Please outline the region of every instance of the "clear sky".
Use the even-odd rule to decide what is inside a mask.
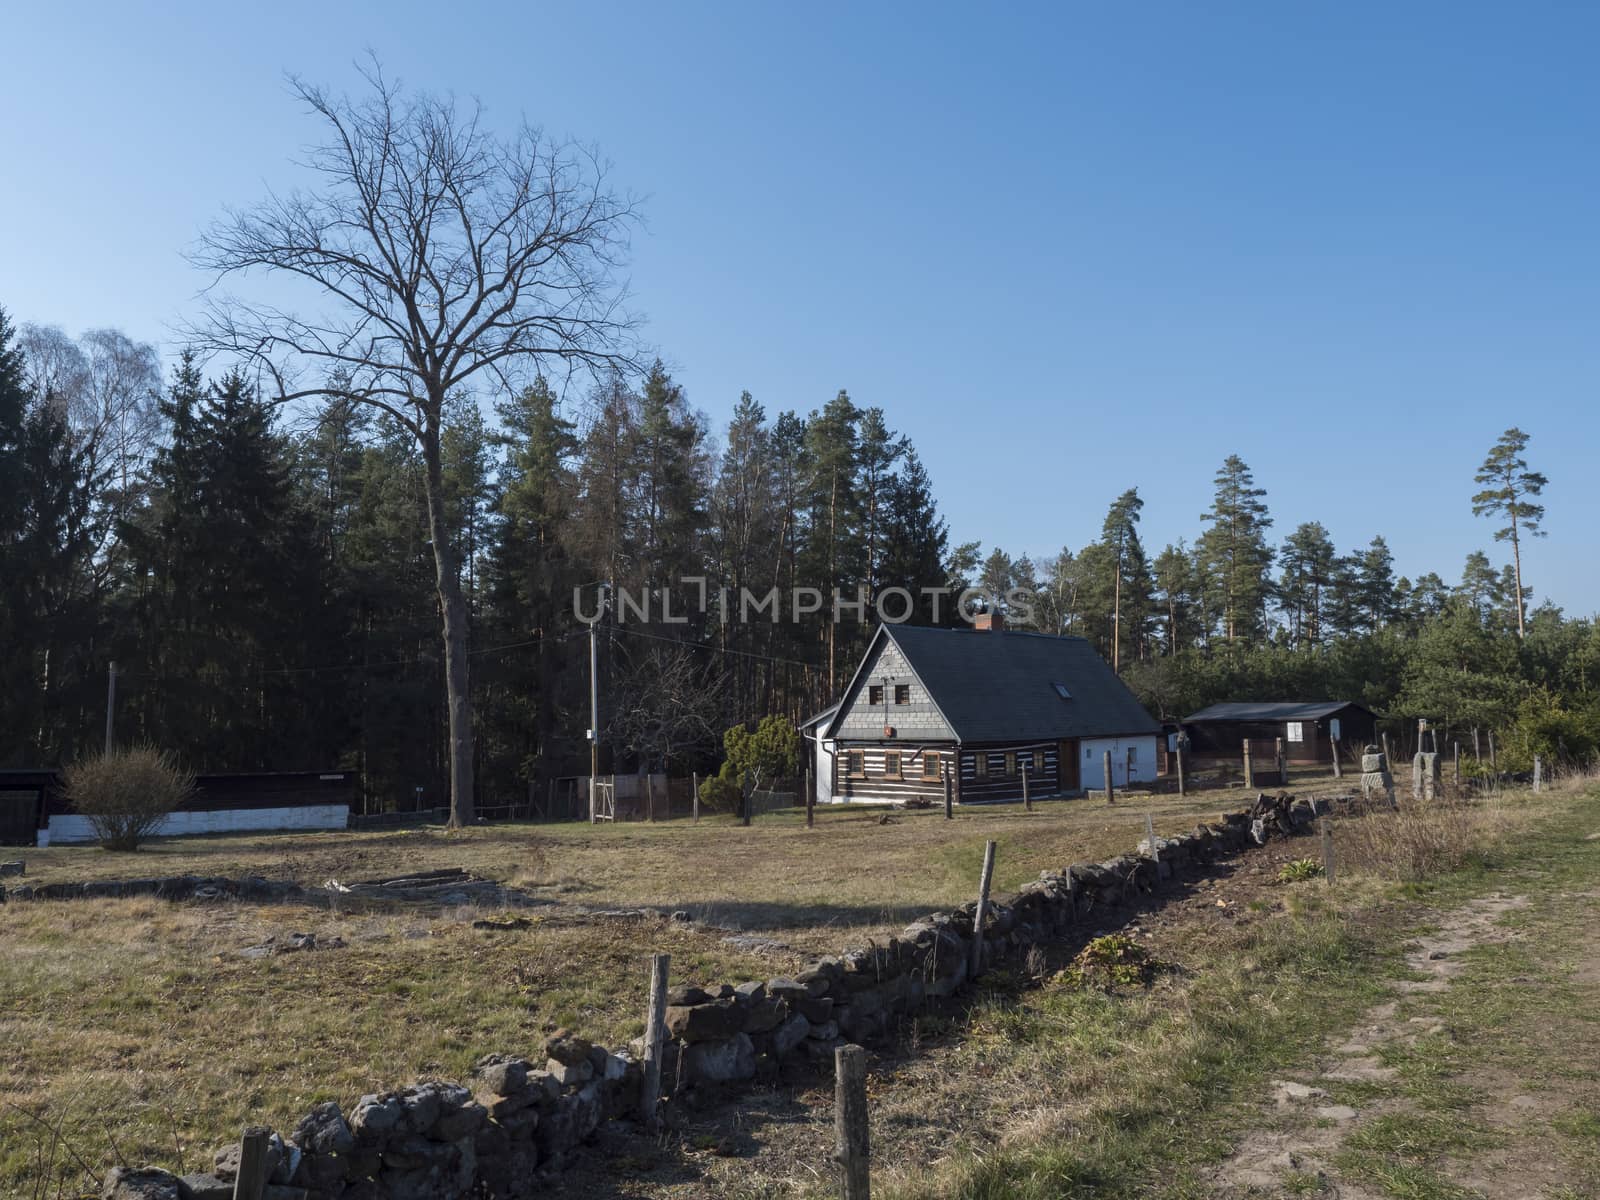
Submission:
[[[17,5],[6,14],[0,89],[0,302],[17,318],[82,329],[111,324],[174,351],[173,333],[203,282],[180,253],[225,203],[247,204],[292,177],[287,160],[319,132],[287,95],[284,72],[345,86],[366,47],[407,83],[479,97],[507,127],[521,116],[602,147],[621,186],[646,194],[649,228],[635,243],[631,285],[651,339],[717,427],[746,388],[772,412],[819,407],[842,386],[914,438],[932,474],[954,538],[1041,556],[1092,540],[1110,500],[1138,485],[1150,548],[1196,532],[1220,460],[1238,452],[1266,489],[1280,539],[1302,520],[1322,519],[1344,550],[1385,533],[1402,573],[1457,576],[1466,551],[1489,544],[1490,524],[1470,516],[1471,473],[1497,435],[1514,422],[1532,433],[1532,464],[1549,474],[1547,538],[1526,555],[1528,584],[1578,614],[1600,609],[1598,376],[1600,372],[1600,7],[1590,4],[663,4],[213,3]]]

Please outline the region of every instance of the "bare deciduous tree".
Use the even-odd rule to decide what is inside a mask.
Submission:
[[[618,680],[612,729],[626,749],[644,759],[647,769],[666,768],[669,757],[715,746],[724,717],[727,674],[697,662],[691,648],[660,643],[632,654],[629,665]]]
[[[362,73],[370,92],[356,101],[294,79],[293,88],[328,135],[302,163],[321,181],[318,189],[271,196],[251,209],[231,213],[206,233],[192,258],[218,279],[260,271],[295,282],[308,297],[305,309],[211,293],[204,322],[191,332],[201,347],[253,363],[279,402],[318,398],[358,402],[384,412],[415,438],[424,462],[427,505],[442,620],[449,722],[452,825],[473,818],[473,764],[468,615],[447,524],[441,443],[446,397],[490,385],[511,390],[542,367],[637,369],[624,289],[616,276],[637,214],[634,201],[611,190],[604,165],[592,150],[549,139],[525,123],[507,140],[484,129],[481,107],[402,89],[373,65]]]

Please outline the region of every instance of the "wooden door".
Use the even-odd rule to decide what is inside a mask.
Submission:
[[[1061,740],[1058,746],[1058,789],[1064,792],[1075,791],[1080,788],[1080,777],[1078,751],[1079,743],[1077,739]]]

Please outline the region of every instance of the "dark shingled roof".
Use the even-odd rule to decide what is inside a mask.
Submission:
[[[887,624],[882,628],[897,644],[962,743],[1036,739],[1159,734],[1160,726],[1085,639],[1010,631],[984,631]],[[1054,685],[1064,684],[1072,698],[1063,700]]]
[[[1321,719],[1351,707],[1365,710],[1361,705],[1346,701],[1312,701],[1308,702],[1228,702],[1215,704],[1185,718],[1185,722],[1227,721],[1288,721]]]

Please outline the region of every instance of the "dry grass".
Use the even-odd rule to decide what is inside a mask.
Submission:
[[[1138,797],[1108,810],[1098,799],[969,810],[950,823],[939,813],[895,813],[885,826],[877,810],[824,810],[811,831],[797,814],[766,817],[747,830],[727,819],[613,826],[510,826],[471,830],[221,837],[150,843],[135,855],[66,846],[27,852],[29,882],[174,874],[259,874],[313,884],[458,865],[550,900],[531,929],[503,934],[472,930],[473,911],[342,911],[293,906],[168,903],[151,899],[18,903],[0,906],[0,1192],[31,1194],[42,1122],[60,1125],[68,1144],[98,1171],[122,1158],[198,1170],[208,1152],[253,1119],[284,1127],[313,1104],[430,1077],[461,1079],[482,1052],[535,1050],[550,1030],[565,1024],[613,1045],[640,1032],[650,952],[671,952],[673,981],[733,982],[791,971],[811,953],[842,948],[867,931],[899,926],[915,914],[964,901],[973,892],[986,839],[998,841],[997,889],[1012,889],[1046,869],[1133,849],[1149,810],[1160,832],[1176,832],[1244,800],[1237,790],[1194,798]],[[298,930],[345,939],[346,947],[251,959],[238,950]],[[595,919],[593,910],[642,906],[691,910],[697,923]],[[754,949],[728,942],[723,926],[768,933],[784,945]]]

